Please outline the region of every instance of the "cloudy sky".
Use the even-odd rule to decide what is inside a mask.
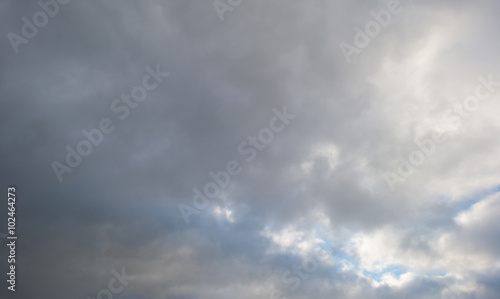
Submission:
[[[1,298],[119,298],[124,299],[323,298],[500,298],[500,120],[500,52],[498,1],[428,0],[307,0],[226,0],[164,1],[58,0],[27,1],[3,0],[0,4],[0,121],[3,201],[0,233],[7,233],[7,186],[16,187],[16,292],[8,291],[5,273],[0,294]],[[6,238],[1,238],[0,273],[8,272]]]

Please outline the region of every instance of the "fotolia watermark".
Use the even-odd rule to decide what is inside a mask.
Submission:
[[[381,32],[382,28],[386,27],[391,23],[393,15],[400,14],[404,9],[399,0],[390,0],[387,4],[387,10],[383,9],[378,12],[371,10],[370,13],[374,20],[367,22],[364,27],[364,31],[358,27],[354,27],[355,35],[353,41],[354,45],[344,42],[339,43],[343,54],[346,59],[347,63],[351,63],[351,56],[354,54],[358,54],[371,43],[372,39],[377,37]]]
[[[242,0],[217,0],[213,1],[213,6],[221,22],[224,21],[224,14],[227,12],[232,11],[244,1]]]
[[[37,3],[42,9],[36,12],[35,12],[30,20],[24,16],[20,19],[23,23],[21,30],[21,35],[11,32],[7,33],[7,37],[16,55],[19,51],[19,46],[22,44],[26,44],[30,41],[28,40],[34,38],[38,34],[38,30],[46,26],[49,21],[49,17],[52,18],[56,16],[60,10],[60,5],[68,4],[71,0],[50,0],[44,1],[42,0]]]
[[[313,254],[308,256],[303,260],[301,266],[293,264],[290,269],[283,272],[281,276],[281,281],[286,285],[288,285],[288,289],[293,292],[297,291],[300,287],[303,281],[309,279],[314,272],[319,268],[320,264],[324,262],[331,256],[332,256],[333,250],[328,251],[321,247],[318,247],[313,250]],[[286,299],[285,292],[276,289],[272,291],[270,298],[273,299]]]
[[[96,297],[87,297],[87,299],[112,299],[116,295],[122,293],[128,285],[130,280],[131,282],[136,276],[130,276],[125,273],[125,268],[122,268],[121,273],[118,273],[115,269],[111,270],[113,277],[109,281],[107,287],[102,289],[97,293]]]
[[[186,224],[190,224],[190,217],[198,214],[209,205],[209,199],[213,199],[217,197],[221,191],[228,187],[231,181],[231,177],[240,174],[243,170],[240,163],[235,160],[231,160],[226,163],[225,169],[216,173],[211,170],[208,174],[212,180],[205,184],[201,191],[197,188],[193,188],[194,196],[192,200],[193,206],[182,204],[178,205],[179,210]],[[245,156],[247,162],[252,162],[257,156],[258,152],[263,150],[274,140],[275,134],[281,132],[290,124],[290,120],[297,116],[287,112],[286,107],[281,111],[275,108],[272,111],[274,115],[269,122],[269,126],[260,130],[256,136],[248,136],[247,140],[240,142],[237,148],[239,154]]]
[[[434,154],[437,144],[442,144],[448,141],[450,138],[449,134],[433,131],[431,137],[423,140],[414,142],[418,148],[412,151],[408,157],[408,161],[404,159],[399,159],[396,172],[385,172],[385,179],[391,191],[395,191],[395,185],[404,181],[414,172],[416,168],[424,163],[427,158]],[[479,84],[475,86],[474,94],[466,97],[461,103],[455,104],[454,109],[448,109],[444,114],[444,119],[443,126],[450,126],[458,129],[463,123],[463,118],[470,118],[470,113],[476,111],[480,105],[480,101],[488,100],[496,90],[495,88],[500,86],[500,82],[495,82],[491,73],[487,79],[481,76],[478,78]]]
[[[99,122],[98,127],[89,131],[84,128],[81,132],[84,138],[76,144],[76,150],[69,145],[65,147],[67,154],[65,159],[66,165],[60,162],[53,161],[51,165],[54,172],[60,182],[63,182],[63,174],[73,172],[73,169],[79,166],[82,162],[84,157],[88,156],[92,153],[94,148],[100,145],[103,141],[105,134],[109,134],[114,131],[116,127],[110,118],[102,118]],[[161,66],[157,65],[155,71],[149,66],[146,67],[147,74],[142,78],[142,84],[136,86],[132,88],[129,94],[122,94],[120,98],[112,101],[110,107],[111,112],[117,114],[120,120],[125,120],[130,114],[130,109],[136,109],[139,103],[145,101],[149,92],[155,90],[164,80],[162,79],[170,75],[166,72],[159,71]]]

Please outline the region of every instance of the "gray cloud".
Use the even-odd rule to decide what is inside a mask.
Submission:
[[[497,298],[499,294],[498,207],[498,91],[467,116],[459,128],[450,127],[443,115],[474,92],[479,76],[493,75],[499,82],[496,3],[489,1],[401,1],[404,10],[348,64],[339,45],[353,42],[356,27],[361,27],[373,19],[369,11],[387,8],[387,1],[243,1],[220,20],[211,1],[72,1],[60,7],[60,11],[15,53],[7,36],[11,32],[22,35],[23,17],[31,18],[40,8],[37,2],[4,1],[0,6],[1,33],[0,50],[0,126],[3,187],[13,184],[17,187],[18,272],[16,293],[0,289],[1,298],[93,298],[108,285],[112,271],[124,268],[135,278],[117,298],[271,298],[272,291],[281,291],[289,298],[471,298]],[[231,184],[187,225],[179,212],[178,204],[192,204],[193,191],[211,180],[208,172],[223,170],[229,160],[241,161],[242,173],[231,178]],[[102,118],[110,118],[116,127],[60,184],[51,166],[53,160],[65,164],[66,146],[75,147],[84,137],[80,131],[95,129]],[[435,152],[392,192],[384,177],[416,148],[415,141],[430,137],[433,129],[448,133],[450,140],[437,146]],[[238,144],[268,125],[274,109],[285,107],[298,117],[249,163],[238,151]],[[111,109],[111,103],[142,82],[147,66],[159,66],[170,75],[122,120]],[[282,278],[283,272],[303,263],[318,244],[331,249],[333,255],[294,291]],[[7,270],[7,249],[2,245],[0,267]],[[0,212],[7,216],[7,204],[2,204]]]

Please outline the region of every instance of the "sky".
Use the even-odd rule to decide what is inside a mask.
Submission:
[[[499,3],[495,1],[431,0],[271,0],[114,1],[108,0],[3,0],[0,4],[0,133],[1,185],[5,196],[0,207],[0,272],[7,273],[15,265],[15,280],[4,274],[0,298],[242,299],[265,298],[312,299],[445,298],[500,298],[500,123],[497,115],[500,107]],[[15,262],[10,262],[8,219],[15,215]],[[15,205],[8,205],[9,196],[15,196]]]

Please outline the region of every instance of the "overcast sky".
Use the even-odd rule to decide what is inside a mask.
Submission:
[[[8,291],[5,274],[0,292],[2,298],[242,299],[267,298],[311,299],[404,298],[500,298],[500,118],[500,45],[497,1],[427,0],[309,0],[210,0],[132,1],[90,0],[28,1],[2,0],[0,7],[0,144],[2,189],[15,184],[17,233],[16,292]],[[0,273],[8,272],[6,238],[0,242]],[[1,233],[7,233],[7,197],[0,204]]]

